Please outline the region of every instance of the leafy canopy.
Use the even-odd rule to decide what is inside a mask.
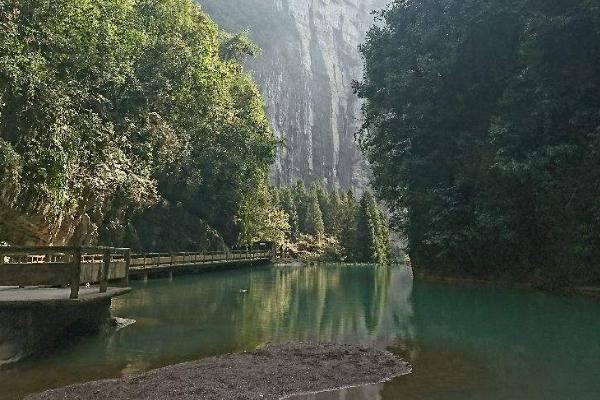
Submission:
[[[600,68],[600,8],[595,1],[581,0],[397,0],[380,15],[381,22],[371,29],[361,50],[366,64],[364,79],[354,87],[365,102],[363,110],[366,121],[359,137],[374,171],[374,187],[391,208],[394,225],[404,229],[409,241],[411,257],[416,266],[438,272],[468,273],[483,276],[509,276],[519,279],[534,279],[541,284],[562,284],[574,280],[589,282],[599,278],[600,240]]]
[[[191,0],[0,0],[0,184],[10,188],[0,193],[0,204],[33,221],[46,221],[49,226],[39,227],[66,241],[77,239],[66,236],[84,215],[90,216],[104,243],[141,244],[126,238],[141,236],[139,229],[151,225],[151,216],[157,209],[209,224],[230,244],[237,242],[244,216],[266,183],[266,173],[274,157],[275,141],[268,124],[259,92],[238,61],[257,51],[243,35],[232,36],[221,33],[207,15]],[[142,234],[157,237],[178,234],[155,229]],[[11,236],[9,225],[0,222],[0,236]],[[157,206],[152,213],[145,216],[144,210]]]

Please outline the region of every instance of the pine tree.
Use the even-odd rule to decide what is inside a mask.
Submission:
[[[387,264],[390,258],[389,241],[389,234],[388,229],[382,214],[374,198],[373,194],[369,191],[365,191],[361,199],[360,204],[355,219],[355,237],[353,249],[353,254],[356,261],[383,264]]]
[[[298,218],[298,231],[301,233],[307,233],[306,225],[307,215],[307,196],[305,186],[302,180],[298,180],[292,189],[292,195],[294,203],[295,204]]]
[[[380,258],[378,262],[380,264],[389,264],[392,260],[392,250],[390,244],[390,238],[389,225],[388,220],[383,211],[379,210],[380,227],[379,232],[379,252]]]
[[[297,239],[299,231],[298,220],[298,215],[295,202],[292,193],[291,189],[287,188],[282,188],[279,195],[280,201],[280,205],[284,212],[288,215],[288,219],[290,228],[290,235],[289,239],[293,241]]]
[[[319,204],[317,190],[316,186],[313,186],[308,196],[308,204],[306,218],[306,233],[307,233],[319,239],[323,238],[325,232],[322,214]]]
[[[328,191],[318,184],[314,184],[313,187],[316,191],[317,196],[319,204],[326,233],[330,235],[333,234],[332,227],[332,210],[330,202],[330,197]]]
[[[355,230],[355,217],[357,206],[351,191],[350,190],[346,193],[340,193],[340,203],[338,225],[339,223],[338,230],[339,228],[338,241],[344,249],[347,260],[351,261],[355,260],[353,248],[354,248]]]
[[[341,221],[343,214],[342,204],[340,196],[337,190],[333,190],[329,196],[329,217],[325,222],[326,231],[336,237],[339,237],[340,233]]]
[[[270,187],[270,190],[269,190],[271,198],[272,203],[276,206],[280,208],[282,208],[281,205],[281,201],[280,197],[281,191],[279,188],[275,187]]]
[[[313,184],[307,193],[302,182],[298,181],[292,188],[279,188],[273,195],[273,199],[278,199],[278,207],[285,214],[286,226],[289,225],[287,238],[297,244],[301,233],[312,236],[319,243],[333,243],[328,239],[336,239],[336,259],[351,261],[385,264],[391,259],[389,244],[389,234],[386,217],[377,204],[371,192],[365,192],[360,202],[356,201],[351,190],[346,192],[328,191],[317,184]]]
[[[364,194],[355,216],[354,227],[354,237],[352,249],[353,260],[357,262],[371,262],[372,248],[372,243],[373,245],[375,235],[371,228],[371,223],[367,203]]]

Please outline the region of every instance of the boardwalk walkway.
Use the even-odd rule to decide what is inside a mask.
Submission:
[[[0,365],[18,360],[29,355],[42,352],[59,337],[70,331],[98,332],[110,319],[111,298],[129,292],[129,276],[147,277],[151,274],[158,275],[209,269],[218,269],[269,262],[273,254],[266,249],[254,250],[240,250],[225,252],[206,252],[163,254],[132,254],[131,249],[106,247],[0,247]]]
[[[129,276],[133,277],[151,274],[188,271],[198,269],[205,269],[208,267],[214,269],[236,265],[250,265],[272,261],[273,256],[271,252],[267,250],[234,250],[229,252],[195,252],[175,253],[169,254],[165,253],[133,254],[131,257],[131,261],[129,269]]]
[[[57,296],[61,298],[68,292],[68,298],[72,300],[79,299],[81,288],[92,285],[98,293],[112,292],[121,294],[121,291],[109,291],[110,287],[126,287],[130,276],[144,276],[166,272],[181,272],[197,268],[202,269],[208,267],[217,268],[235,265],[251,265],[270,261],[273,255],[269,249],[247,250],[236,250],[225,252],[205,252],[159,253],[132,254],[130,249],[106,247],[0,247],[0,304],[10,300],[11,296],[21,297],[36,296],[46,297],[50,300]],[[33,295],[32,287],[39,291],[39,295]],[[90,290],[86,289],[85,294],[89,297]]]

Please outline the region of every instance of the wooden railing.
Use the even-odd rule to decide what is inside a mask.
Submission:
[[[127,285],[131,258],[131,253],[130,249],[107,247],[14,247],[0,247],[0,286],[51,286],[70,287],[70,299],[77,299],[79,295],[79,288],[82,283],[99,284],[99,290],[102,294],[107,291],[108,281],[119,281],[119,285]]]
[[[120,286],[127,286],[130,271],[158,270],[215,263],[242,261],[267,260],[274,256],[269,249],[197,252],[131,254],[131,250],[124,248],[101,247],[0,247],[0,286],[48,286],[71,287],[70,299],[78,299],[80,284],[99,284],[99,291],[103,293],[107,291],[109,281],[117,281]]]
[[[218,251],[190,252],[168,253],[154,253],[132,254],[131,259],[131,268],[135,270],[150,268],[191,265],[228,261],[247,261],[263,259],[271,259],[272,253],[268,250],[261,249],[259,250],[232,250],[228,252]]]

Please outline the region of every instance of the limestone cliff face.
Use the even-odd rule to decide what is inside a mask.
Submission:
[[[275,134],[285,141],[272,172],[273,183],[286,184],[300,178],[307,182],[319,181],[331,186],[360,188],[366,186],[366,168],[354,140],[354,135],[360,124],[360,105],[351,88],[352,79],[361,79],[362,66],[358,48],[373,20],[371,11],[385,6],[388,0],[197,0],[222,28],[234,32],[247,29],[251,37],[262,49],[261,55],[248,63],[261,89]]]
[[[18,188],[9,189],[10,196],[6,195],[6,192],[0,191],[0,240],[5,241],[13,245],[38,246],[59,245],[89,245],[97,242],[98,225],[103,219],[103,207],[110,204],[100,196],[84,201],[77,205],[71,205],[57,212],[42,198],[34,198],[20,192]]]

